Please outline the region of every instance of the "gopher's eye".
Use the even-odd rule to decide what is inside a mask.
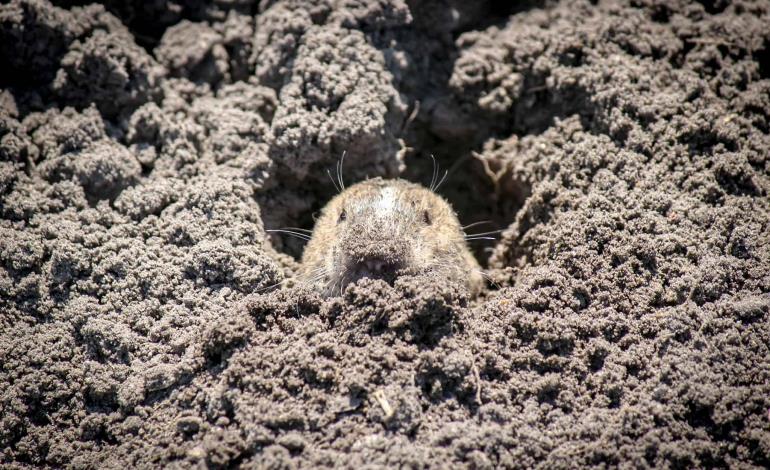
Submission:
[[[423,213],[423,219],[425,223],[425,224],[429,225],[432,223],[430,215],[428,211],[426,209]]]
[[[338,223],[340,223],[346,220],[347,216],[345,209],[343,209],[340,214],[338,219]]]

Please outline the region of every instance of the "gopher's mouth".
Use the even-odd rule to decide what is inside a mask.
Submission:
[[[391,283],[393,282],[403,268],[402,263],[384,260],[377,258],[359,260],[349,265],[347,278],[345,284],[353,283],[363,278],[376,279],[381,279]]]

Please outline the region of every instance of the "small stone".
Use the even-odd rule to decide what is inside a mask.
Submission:
[[[204,459],[206,456],[206,451],[202,448],[199,445],[188,450],[187,453],[188,458],[198,460]]]

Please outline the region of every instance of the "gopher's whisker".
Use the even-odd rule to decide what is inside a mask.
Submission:
[[[472,223],[461,227],[463,231],[467,229],[478,225],[492,223],[492,221],[488,220],[484,220],[475,222]]]
[[[326,171],[329,178],[333,184],[338,194],[342,191],[340,187],[339,187],[337,183],[332,176],[330,171],[328,168]]]
[[[445,170],[445,172],[443,176],[433,190],[435,192],[437,192],[441,185],[443,184],[447,177],[449,172],[449,170]]]
[[[465,238],[471,237],[488,235],[501,233],[504,229],[498,229],[500,230],[496,230],[478,233],[471,234],[467,234]]]
[[[290,230],[276,229],[269,229],[271,230],[266,230],[266,232],[271,233],[282,233],[286,234],[291,235],[304,240],[308,241],[312,238],[308,235],[303,233],[295,232]]]

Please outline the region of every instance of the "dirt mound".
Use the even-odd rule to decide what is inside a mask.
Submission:
[[[181,466],[337,467],[383,466],[493,468],[605,466],[663,467],[770,466],[770,29],[770,1],[528,1],[509,8],[500,2],[322,1],[110,2],[88,6],[76,1],[15,0],[0,6],[0,68],[11,71],[0,79],[0,462],[8,465],[89,468]],[[312,215],[335,190],[325,175],[345,150],[345,180],[402,175],[417,181],[430,181],[431,152],[450,173],[442,189],[466,224],[489,218],[505,231],[496,243],[476,248],[492,281],[480,299],[470,299],[457,287],[405,276],[392,284],[364,279],[329,301],[300,288],[274,288],[292,275],[301,244],[266,234],[265,228],[312,225]]]

